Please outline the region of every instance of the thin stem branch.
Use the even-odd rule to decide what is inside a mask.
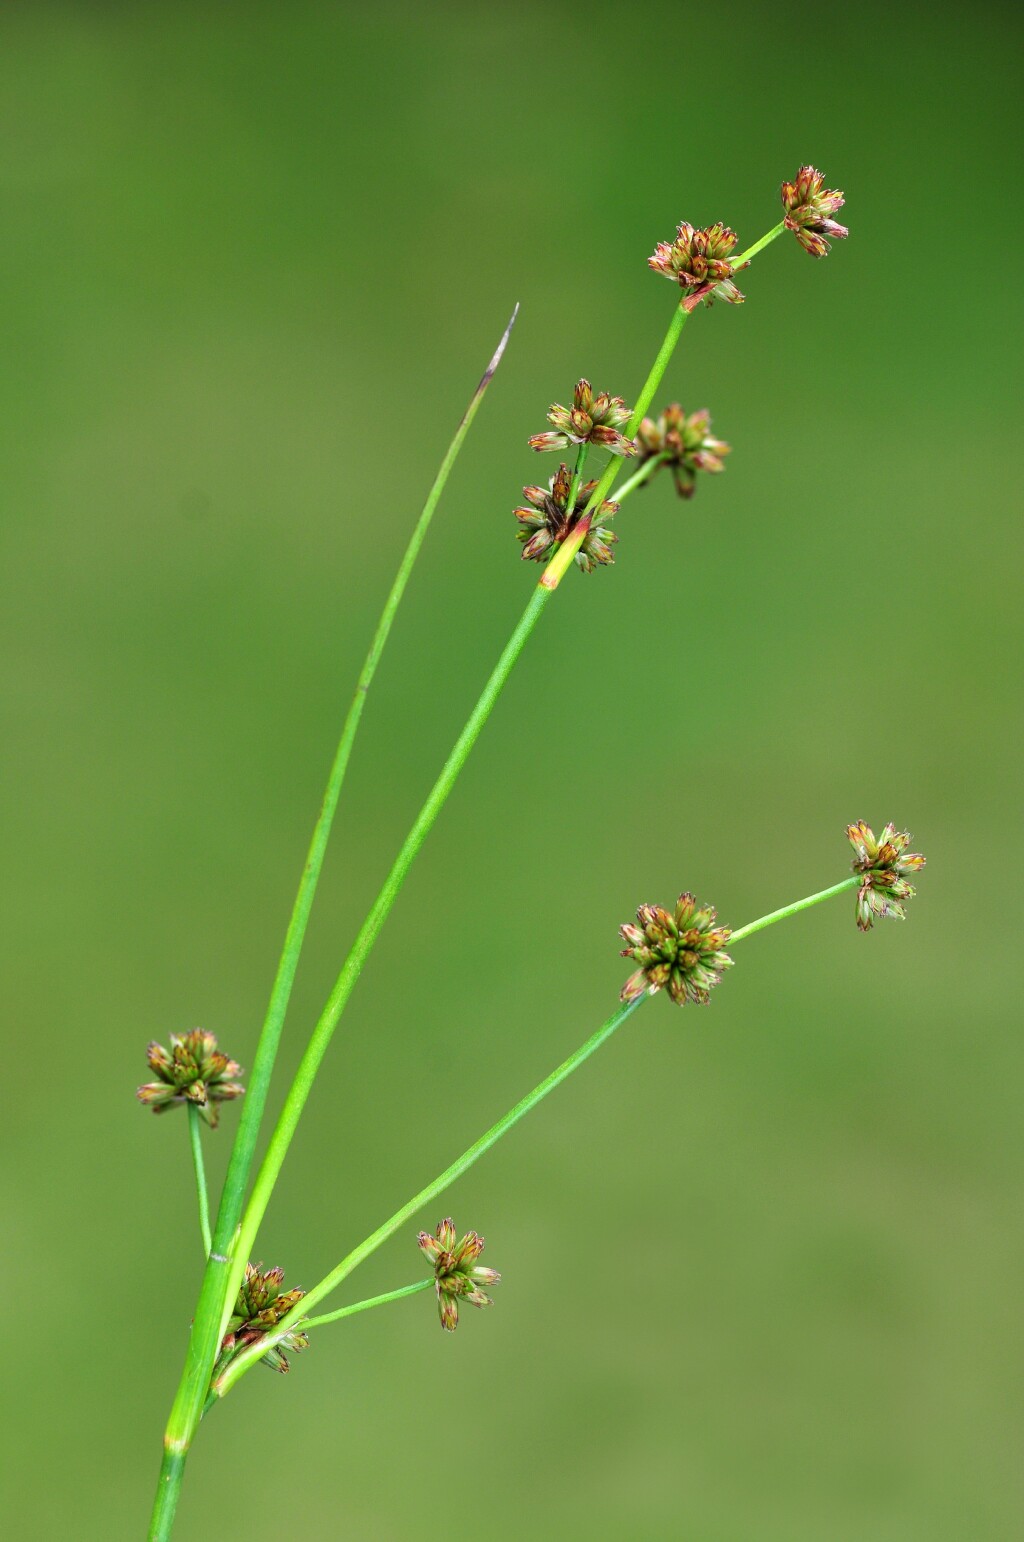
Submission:
[[[648,997],[642,994],[619,1009],[575,1052],[426,1187],[416,1194],[379,1228],[342,1259],[338,1266],[313,1287],[267,1338],[241,1352],[228,1365],[210,1389],[214,1397],[223,1397],[244,1373],[266,1353],[267,1349],[296,1327],[311,1325],[300,1321],[304,1312],[335,1290],[350,1274],[421,1209],[444,1191],[555,1088],[583,1064]],[[731,933],[730,945],[764,928],[856,886],[860,880],[855,875],[831,887],[772,912]],[[312,1321],[331,1321],[361,1308],[362,1303]],[[393,1298],[371,1298],[367,1305]],[[407,1293],[424,1286],[406,1288]]]
[[[731,933],[729,941],[729,946],[765,928],[822,902],[833,896],[847,891],[858,886],[861,881],[859,877],[854,875],[826,889],[767,914]]]
[[[736,257],[731,260],[734,267],[749,261],[774,240],[786,229],[785,220],[782,220],[750,247]]]
[[[448,477],[504,351],[519,309],[517,305],[495,352],[474,393],[432,485],[387,598],[344,723],[286,933],[221,1196],[213,1239],[196,1309],[184,1369],[165,1434],[165,1450],[186,1453],[201,1415],[220,1340],[224,1315],[234,1297],[228,1268],[237,1242],[239,1222],[284,1020],[339,796],[366,699],[407,584]],[[170,1533],[184,1458],[167,1475],[162,1472],[151,1522],[150,1542],[165,1542]]]
[[[209,1255],[211,1248],[211,1232],[208,1193],[201,1139],[201,1118],[197,1106],[190,1102],[187,1106],[188,1129],[197,1189],[200,1228],[205,1258]]]
[[[590,1038],[437,1177],[409,1200],[373,1233],[348,1254],[333,1271],[307,1292],[302,1301],[259,1345],[243,1351],[231,1361],[211,1389],[222,1397],[269,1346],[293,1328],[303,1313],[337,1288],[348,1275],[426,1205],[446,1189],[525,1116],[598,1050],[647,998],[642,996],[616,1010]]]
[[[614,501],[620,505],[629,495],[642,485],[664,464],[672,459],[671,455],[663,452],[650,458],[629,478],[614,489]]]
[[[299,1325],[302,1331],[334,1322],[362,1312],[423,1291],[434,1286],[435,1278],[431,1277],[380,1295],[365,1299],[320,1316],[301,1320]]]

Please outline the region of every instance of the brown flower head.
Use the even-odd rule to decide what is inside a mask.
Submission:
[[[724,971],[733,961],[724,950],[731,934],[728,928],[716,926],[716,910],[711,907],[698,907],[693,894],[685,893],[680,896],[673,914],[659,906],[643,905],[637,910],[637,925],[627,924],[620,927],[620,935],[627,944],[621,955],[632,959],[640,966],[627,980],[619,996],[626,1003],[645,993],[654,994],[666,986],[673,1001],[680,1005],[690,1002],[706,1005],[711,989],[718,984]]]
[[[243,1280],[221,1349],[220,1367],[243,1348],[256,1343],[273,1331],[305,1294],[300,1288],[281,1292],[285,1272],[279,1266],[262,1273],[261,1266],[247,1263]],[[270,1347],[261,1362],[284,1374],[291,1368],[284,1349],[298,1352],[308,1347],[308,1335],[299,1331],[291,1331]]]
[[[571,514],[566,510],[572,478],[564,462],[546,487],[524,486],[523,493],[529,506],[514,509],[515,518],[521,523],[516,538],[524,544],[523,560],[544,561],[553,547],[565,541],[577,525],[597,484],[593,480],[580,487]],[[585,573],[597,565],[607,565],[613,562],[611,547],[619,538],[608,526],[618,511],[618,503],[605,501],[592,513],[591,522],[575,560]]]
[[[483,1238],[471,1231],[458,1241],[453,1221],[448,1218],[438,1224],[434,1236],[422,1231],[418,1236],[418,1246],[434,1266],[435,1286],[440,1320],[443,1330],[454,1332],[458,1325],[459,1301],[480,1308],[493,1303],[481,1286],[494,1286],[500,1279],[500,1274],[494,1269],[478,1266],[476,1262],[485,1247]]]
[[[733,231],[719,222],[704,229],[697,229],[686,222],[681,222],[674,241],[658,243],[648,263],[651,268],[678,283],[686,293],[684,303],[687,310],[691,310],[702,301],[710,307],[716,297],[732,303],[741,303],[745,298],[733,281],[734,267],[731,257],[738,239]]]
[[[620,397],[611,397],[606,391],[595,395],[588,380],[582,378],[575,387],[572,408],[553,403],[547,415],[554,431],[532,436],[527,443],[536,451],[563,451],[573,444],[589,443],[602,446],[621,456],[637,454],[635,445],[620,432],[631,416],[631,411]]]
[[[925,865],[925,856],[904,850],[912,838],[908,832],[898,833],[894,824],[888,822],[877,841],[871,828],[862,820],[847,827],[846,833],[855,853],[853,868],[862,880],[857,894],[856,916],[858,928],[865,932],[870,930],[876,918],[894,917],[905,920],[905,907],[903,901],[914,896],[915,890],[907,878]]]
[[[688,417],[678,404],[670,404],[656,421],[644,418],[637,437],[642,463],[656,456],[663,457],[663,464],[671,466],[676,488],[681,497],[691,498],[695,490],[697,471],[718,472],[724,470],[724,457],[730,453],[731,445],[710,435],[711,418],[707,409],[701,409]]]
[[[148,1062],[158,1081],[140,1086],[137,1090],[138,1099],[159,1114],[175,1104],[191,1103],[197,1106],[204,1120],[213,1128],[218,1122],[218,1103],[238,1098],[245,1090],[234,1078],[242,1074],[241,1066],[218,1051],[215,1036],[199,1028],[183,1035],[170,1035],[170,1052],[155,1042],[150,1042],[147,1051]]]
[[[841,191],[823,189],[824,174],[809,165],[800,168],[794,182],[784,181],[781,186],[781,197],[785,212],[785,227],[795,234],[802,247],[813,257],[822,257],[831,250],[827,237],[838,239],[848,237],[848,228],[830,218],[846,202]]]

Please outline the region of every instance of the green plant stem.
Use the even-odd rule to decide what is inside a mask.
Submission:
[[[731,933],[729,943],[730,947],[737,942],[780,921],[820,903],[835,895],[845,892],[858,886],[861,881],[859,877],[854,875],[826,889],[770,913]]]
[[[436,1178],[417,1193],[374,1232],[347,1255],[334,1270],[312,1288],[266,1339],[243,1351],[232,1360],[214,1384],[212,1391],[222,1397],[252,1364],[256,1363],[271,1345],[293,1328],[298,1318],[335,1289],[359,1265],[405,1224],[422,1208],[445,1190],[535,1107],[597,1051],[632,1014],[646,998],[642,996],[616,1010],[586,1042],[518,1103]]]
[[[553,591],[537,586],[399,852],[382,887],[347,956],[297,1070],[254,1184],[242,1221],[231,1278],[239,1280],[321,1062],[352,991],[415,858],[428,835],[543,610]]]
[[[586,1042],[437,1177],[344,1258],[338,1266],[313,1287],[267,1338],[243,1351],[231,1361],[211,1388],[213,1399],[223,1397],[245,1372],[260,1360],[269,1347],[297,1327],[311,1325],[300,1321],[304,1313],[338,1287],[351,1273],[423,1207],[450,1186],[542,1100],[593,1055],[648,997],[643,995],[620,1007]],[[752,934],[856,886],[860,880],[855,876],[762,917],[731,933],[730,946]],[[361,1304],[312,1320],[318,1323],[331,1321],[361,1308]],[[392,1299],[391,1295],[370,1300],[367,1305]],[[409,1294],[419,1286],[405,1288]]]
[[[734,267],[749,261],[786,230],[785,221],[781,221],[751,246],[732,260]]]
[[[614,489],[615,497],[614,501],[620,504],[633,492],[641,486],[664,464],[671,460],[672,456],[663,452],[650,458],[630,477]]]
[[[199,1219],[205,1259],[211,1251],[211,1234],[208,1193],[201,1139],[201,1118],[197,1106],[190,1102],[187,1106],[187,1113],[189,1137],[195,1173],[198,1201]]]
[[[312,1318],[302,1318],[300,1325],[302,1331],[328,1324],[362,1312],[423,1291],[434,1286],[435,1278],[431,1277],[377,1296],[365,1299],[323,1315]]]
[[[168,1451],[186,1452],[201,1416],[209,1380],[222,1334],[222,1323],[233,1299],[229,1271],[256,1145],[284,1021],[339,796],[366,699],[407,584],[448,477],[504,351],[519,309],[517,305],[501,340],[470,401],[432,485],[387,598],[344,723],[286,933],[228,1167],[182,1376],[165,1434],[165,1469]],[[167,1542],[183,1470],[183,1461],[166,1472],[162,1467],[151,1524],[150,1542]]]

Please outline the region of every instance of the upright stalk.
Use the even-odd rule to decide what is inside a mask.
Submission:
[[[295,900],[273,984],[223,1188],[187,1352],[185,1366],[165,1434],[165,1456],[151,1523],[150,1542],[162,1542],[169,1536],[185,1459],[168,1464],[167,1453],[186,1453],[199,1420],[222,1332],[225,1301],[229,1307],[238,1283],[228,1286],[228,1271],[284,1021],[343,781],[367,696],[414,565],[448,477],[504,351],[518,312],[518,305],[474,393],[433,482],[388,595],[360,675],[335,754]]]

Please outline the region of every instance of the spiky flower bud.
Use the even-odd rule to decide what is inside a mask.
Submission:
[[[589,381],[582,379],[576,385],[571,409],[554,403],[546,416],[554,431],[532,436],[527,443],[536,451],[563,451],[572,444],[579,445],[585,442],[605,447],[621,457],[637,454],[635,445],[620,432],[632,414],[621,397],[613,397],[605,392],[594,394]]]
[[[909,832],[898,833],[893,823],[887,823],[877,841],[871,828],[862,820],[847,827],[846,833],[855,854],[852,870],[862,878],[857,894],[856,916],[858,928],[865,932],[871,929],[875,918],[891,917],[905,919],[904,900],[914,897],[915,889],[907,880],[907,875],[916,872],[925,865],[925,856],[904,850],[911,840]]]
[[[241,1066],[218,1051],[215,1036],[199,1028],[183,1035],[170,1035],[170,1051],[153,1041],[147,1047],[147,1062],[159,1081],[139,1086],[136,1096],[156,1113],[162,1113],[174,1104],[192,1103],[197,1106],[204,1120],[214,1128],[218,1119],[218,1103],[240,1097],[245,1089],[234,1079],[242,1074]]]
[[[718,984],[724,971],[734,962],[724,950],[731,934],[729,928],[716,926],[716,910],[711,906],[699,907],[693,895],[687,892],[680,896],[673,914],[659,906],[641,905],[637,912],[637,925],[627,924],[620,927],[620,935],[627,945],[621,953],[641,965],[623,985],[619,998],[627,1003],[645,992],[652,995],[666,986],[673,1001],[680,1005],[690,1002],[706,1005],[711,989]]]
[[[710,435],[711,418],[707,409],[701,409],[687,417],[680,405],[673,402],[656,421],[644,418],[637,436],[642,464],[656,456],[663,457],[662,464],[671,467],[677,491],[682,498],[691,498],[695,490],[697,471],[718,472],[724,470],[724,457],[730,453],[731,445]]]
[[[593,480],[580,487],[571,514],[567,510],[572,477],[564,462],[549,482],[547,489],[535,486],[524,487],[523,494],[529,506],[514,509],[515,518],[521,523],[516,538],[524,544],[523,560],[545,561],[551,548],[565,541],[577,525],[597,484]],[[608,526],[620,507],[617,503],[605,501],[592,513],[591,522],[575,560],[584,572],[589,572],[597,565],[608,565],[614,561],[610,548],[619,538]]]
[[[261,1266],[247,1263],[243,1280],[221,1349],[221,1365],[246,1346],[257,1343],[276,1327],[306,1293],[299,1288],[283,1292],[284,1271],[279,1266],[263,1272]],[[261,1362],[282,1373],[289,1372],[290,1366],[285,1350],[298,1352],[308,1347],[308,1335],[299,1331],[290,1331],[263,1356]]]
[[[498,1271],[475,1263],[484,1249],[484,1239],[472,1230],[458,1241],[453,1221],[448,1217],[439,1223],[433,1236],[423,1231],[417,1236],[418,1246],[433,1265],[439,1316],[442,1328],[452,1333],[458,1327],[459,1301],[479,1308],[493,1303],[482,1287],[496,1285],[501,1277]]]
[[[824,175],[808,164],[800,168],[794,182],[784,181],[781,186],[781,198],[785,212],[785,227],[793,232],[804,249],[813,257],[822,257],[831,250],[827,236],[837,239],[848,237],[849,229],[830,218],[846,202],[841,191],[823,189]]]
[[[734,250],[738,239],[734,231],[719,222],[710,227],[698,229],[684,221],[680,223],[673,242],[659,242],[647,263],[653,270],[678,283],[686,292],[683,303],[687,310],[692,310],[702,301],[710,307],[716,297],[731,303],[741,303],[745,298],[733,281],[735,268],[730,255]]]

